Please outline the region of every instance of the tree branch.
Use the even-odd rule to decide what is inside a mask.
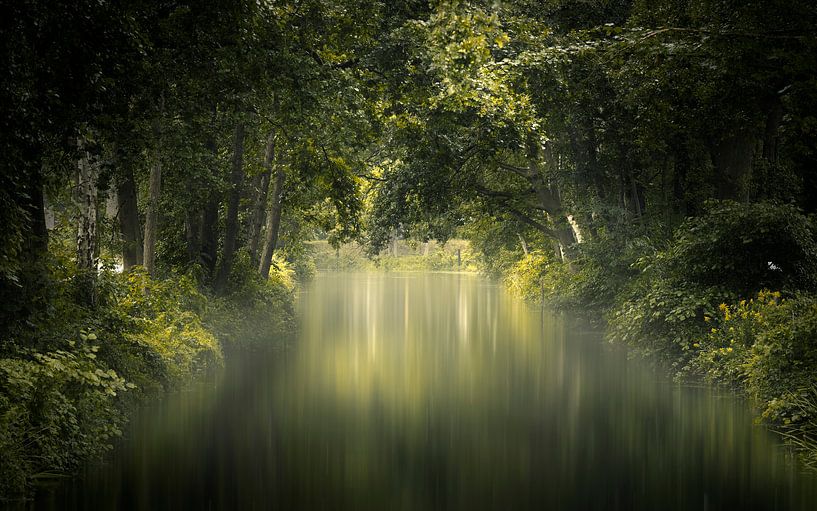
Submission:
[[[531,171],[530,167],[520,167],[509,164],[500,161],[496,161],[497,165],[503,170],[507,170],[526,179],[531,179]]]
[[[558,241],[559,239],[554,231],[543,224],[532,219],[523,213],[512,207],[505,205],[509,213],[520,221],[538,230],[547,236],[552,238]]]
[[[516,208],[509,204],[509,200],[515,197],[512,193],[493,191],[481,186],[476,186],[477,193],[497,200],[498,205],[520,221],[536,229],[551,238],[558,240],[556,233],[551,229],[545,225],[532,219]]]
[[[670,32],[691,33],[716,36],[733,37],[742,37],[760,39],[779,39],[800,40],[813,38],[817,37],[817,34],[807,34],[780,32],[757,32],[735,31],[721,31],[682,27],[663,27],[650,31],[637,41],[642,42],[647,39],[666,33]]]

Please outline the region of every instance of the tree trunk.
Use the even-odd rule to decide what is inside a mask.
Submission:
[[[630,184],[630,195],[632,208],[632,212],[635,216],[637,220],[641,221],[643,216],[643,208],[640,194],[638,184],[631,170],[628,170],[628,180]]]
[[[243,163],[245,128],[243,122],[239,122],[236,126],[234,134],[234,143],[230,179],[230,191],[228,197],[228,202],[224,240],[221,263],[214,285],[216,292],[222,292],[225,288],[232,269],[235,254],[238,231],[238,214],[244,177]]]
[[[201,245],[199,258],[206,272],[206,279],[210,282],[214,281],[218,255],[219,229],[218,230],[219,216],[219,211],[221,199],[219,191],[215,185],[211,185],[209,195],[206,203],[201,215]],[[212,171],[214,175],[217,173],[217,145],[214,135],[211,135],[205,143],[206,148],[211,152],[214,162]]]
[[[142,250],[141,227],[138,210],[136,186],[132,168],[125,168],[124,174],[117,183],[117,193],[118,213],[122,243],[123,270],[127,271],[134,266],[142,264]]]
[[[88,150],[86,141],[81,138],[77,141],[80,154],[78,165],[76,195],[76,200],[78,208],[76,258],[80,299],[87,304],[91,305],[95,304],[97,268],[97,221],[98,217],[97,206],[97,191],[98,163]]]
[[[218,192],[213,189],[202,213],[201,248],[200,258],[205,269],[208,279],[214,279],[218,255],[218,248],[219,234],[218,227],[220,198]]]
[[[521,234],[517,233],[518,238],[520,242],[521,247],[525,256],[529,256],[529,251],[527,243],[525,239]]]
[[[255,188],[256,194],[253,208],[252,219],[250,229],[250,250],[251,260],[258,265],[258,250],[261,238],[261,229],[264,221],[265,207],[267,199],[275,148],[275,137],[274,132],[271,132],[268,139],[264,161],[264,172],[258,176],[257,186]]]
[[[776,164],[778,160],[778,136],[780,125],[783,119],[784,111],[782,102],[779,96],[775,95],[770,101],[767,111],[767,115],[764,132],[762,157],[772,164]]]
[[[155,269],[155,251],[157,236],[158,223],[159,203],[161,188],[161,177],[162,165],[159,152],[157,149],[156,160],[151,169],[149,179],[149,195],[145,223],[143,249],[143,263],[147,271],[150,275],[154,275]]]
[[[268,207],[266,219],[266,226],[265,241],[259,266],[259,272],[263,279],[268,279],[273,254],[277,244],[278,234],[280,224],[282,208],[282,195],[285,179],[285,173],[282,166],[278,164],[275,174],[273,188]]]
[[[755,146],[755,139],[748,133],[737,132],[728,136],[718,146],[715,156],[715,165],[719,172],[718,193],[718,199],[732,200],[746,202],[749,197],[749,187],[752,169],[752,162]]]
[[[45,214],[45,198],[43,186],[43,174],[41,165],[32,165],[27,182],[24,187],[25,193],[22,194],[20,204],[30,219],[27,226],[22,231],[23,241],[24,260],[32,262],[41,260],[48,250],[48,232]]]
[[[539,205],[553,226],[553,233],[559,244],[559,253],[562,260],[569,261],[572,257],[572,245],[577,242],[567,216],[562,207],[562,203],[557,190],[546,182],[540,166],[541,145],[534,133],[529,133],[527,144],[527,154],[530,170],[530,181],[536,193]]]
[[[188,261],[192,264],[197,264],[201,263],[202,240],[202,220],[203,216],[201,212],[196,209],[191,207],[185,212],[185,239],[187,247]]]
[[[145,222],[143,245],[143,264],[149,275],[153,276],[155,272],[155,253],[157,237],[159,208],[161,188],[162,162],[162,118],[164,114],[165,106],[164,94],[159,101],[158,117],[154,121],[154,135],[156,139],[155,158],[149,174],[149,191]]]

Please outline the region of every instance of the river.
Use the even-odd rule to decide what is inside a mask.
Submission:
[[[532,308],[509,296],[500,286],[470,274],[320,274],[299,296],[300,331],[285,349],[269,349],[231,358],[223,371],[185,391],[173,394],[141,411],[105,463],[88,469],[84,477],[43,493],[32,509],[246,510],[269,509],[433,510],[438,509],[690,510],[817,509],[814,480],[791,468],[775,436],[754,425],[748,404],[722,390],[678,386],[606,344],[580,323]]]

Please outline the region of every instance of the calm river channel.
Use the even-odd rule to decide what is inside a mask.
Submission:
[[[580,324],[530,307],[509,296],[501,286],[469,274],[340,274],[326,273],[304,288],[299,298],[300,331],[286,347],[232,357],[219,375],[143,409],[105,463],[43,495],[29,509],[249,510],[258,509],[440,510],[444,509],[549,510],[817,510],[815,481],[790,466],[775,436],[754,425],[748,405],[725,391],[680,387],[608,345]]]

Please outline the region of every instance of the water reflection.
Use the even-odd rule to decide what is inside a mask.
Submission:
[[[651,375],[576,326],[527,308],[495,287],[471,275],[323,275],[301,295],[302,331],[293,348],[286,353],[255,356],[229,367],[220,380],[168,400],[136,422],[131,436],[106,468],[90,473],[86,484],[68,485],[38,504],[40,508],[111,509],[468,509],[814,509],[814,484],[788,469],[771,437],[752,425],[745,404],[704,389],[680,389]]]

